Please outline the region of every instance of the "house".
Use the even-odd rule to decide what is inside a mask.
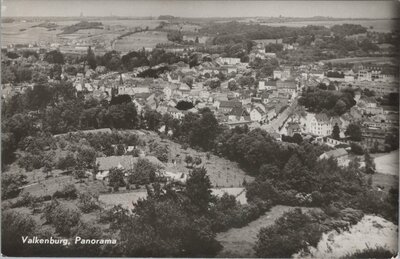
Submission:
[[[265,113],[260,107],[256,107],[252,109],[250,113],[250,118],[252,121],[256,121],[260,123],[264,121],[266,116],[265,117]]]
[[[348,157],[348,153],[344,148],[341,148],[333,150],[323,153],[322,155],[320,155],[319,159],[328,159],[333,158],[337,162],[339,166],[345,166],[347,165],[349,161]]]
[[[108,178],[109,172],[112,168],[117,168],[126,170],[130,170],[134,169],[135,164],[138,162],[139,158],[128,155],[124,155],[122,156],[97,157],[96,160],[96,165],[98,165],[98,169],[99,171],[97,175],[96,174],[96,179],[101,180],[105,180]],[[153,156],[145,156],[147,157],[143,157],[159,168],[164,168],[165,166],[164,164],[155,157]]]
[[[220,102],[217,108],[218,108],[219,111],[226,114],[226,113],[230,113],[233,109],[237,107],[241,108],[242,107],[242,103],[238,101],[220,101]]]
[[[218,61],[223,64],[226,65],[235,65],[240,63],[240,58],[236,58],[224,57],[220,57]]]
[[[319,114],[307,113],[305,119],[304,123],[305,127],[304,132],[312,134],[318,136],[326,136],[331,135],[333,126],[331,120],[326,114],[322,113]]]
[[[174,107],[168,107],[168,112],[174,119],[178,119],[179,120],[183,118],[185,114],[185,113],[181,111]]]
[[[234,107],[230,113],[228,115],[228,121],[244,121],[245,119],[248,115],[247,110],[242,107]]]
[[[294,122],[288,122],[288,125],[286,126],[287,134],[288,136],[292,136],[296,133],[301,133],[301,128],[299,124],[300,123]]]

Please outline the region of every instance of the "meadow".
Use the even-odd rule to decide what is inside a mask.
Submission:
[[[143,48],[154,48],[157,44],[162,43],[168,43],[167,34],[166,32],[152,31],[141,32],[132,34],[121,39],[114,41],[114,49],[118,51],[125,52],[133,50],[139,50]]]

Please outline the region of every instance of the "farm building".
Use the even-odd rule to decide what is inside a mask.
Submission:
[[[96,175],[96,179],[100,180],[104,180],[108,178],[109,172],[112,168],[117,168],[122,169],[129,170],[133,169],[136,163],[138,162],[139,158],[128,155],[123,155],[125,156],[117,156],[101,157],[97,157],[96,159],[96,163],[98,166],[99,173]],[[162,162],[155,157],[153,156],[147,156],[142,158],[146,159],[153,164],[160,168],[164,168],[165,166]]]
[[[336,160],[338,164],[338,165],[343,166],[347,164],[348,160],[348,153],[344,148],[341,148],[333,150],[323,153],[322,155],[320,155],[319,159],[327,159],[332,158]]]

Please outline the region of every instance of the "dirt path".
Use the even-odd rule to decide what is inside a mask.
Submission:
[[[275,220],[282,216],[286,212],[293,210],[295,207],[279,205],[274,207],[263,216],[244,227],[240,228],[234,228],[229,230],[225,232],[219,233],[216,238],[221,244],[223,248],[217,257],[224,257],[228,258],[237,257],[241,258],[246,257],[248,258],[255,257],[253,247],[257,240],[257,235],[261,228],[274,224]]]

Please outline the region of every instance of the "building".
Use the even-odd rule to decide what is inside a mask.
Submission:
[[[325,114],[321,113],[319,114],[307,113],[307,114],[304,120],[305,130],[303,130],[307,133],[318,136],[326,136],[331,135],[333,127],[332,123],[329,117]]]
[[[218,111],[225,114],[232,112],[233,109],[236,108],[240,108],[242,107],[242,103],[238,101],[220,101],[220,102],[217,108],[218,108]]]
[[[349,161],[348,157],[348,153],[344,148],[341,148],[333,150],[323,153],[322,155],[320,155],[319,159],[328,159],[333,158],[337,162],[339,166],[345,166],[347,165]]]
[[[240,63],[240,58],[234,58],[226,57],[223,57],[219,58],[219,60],[222,64],[227,65],[235,65]]]

